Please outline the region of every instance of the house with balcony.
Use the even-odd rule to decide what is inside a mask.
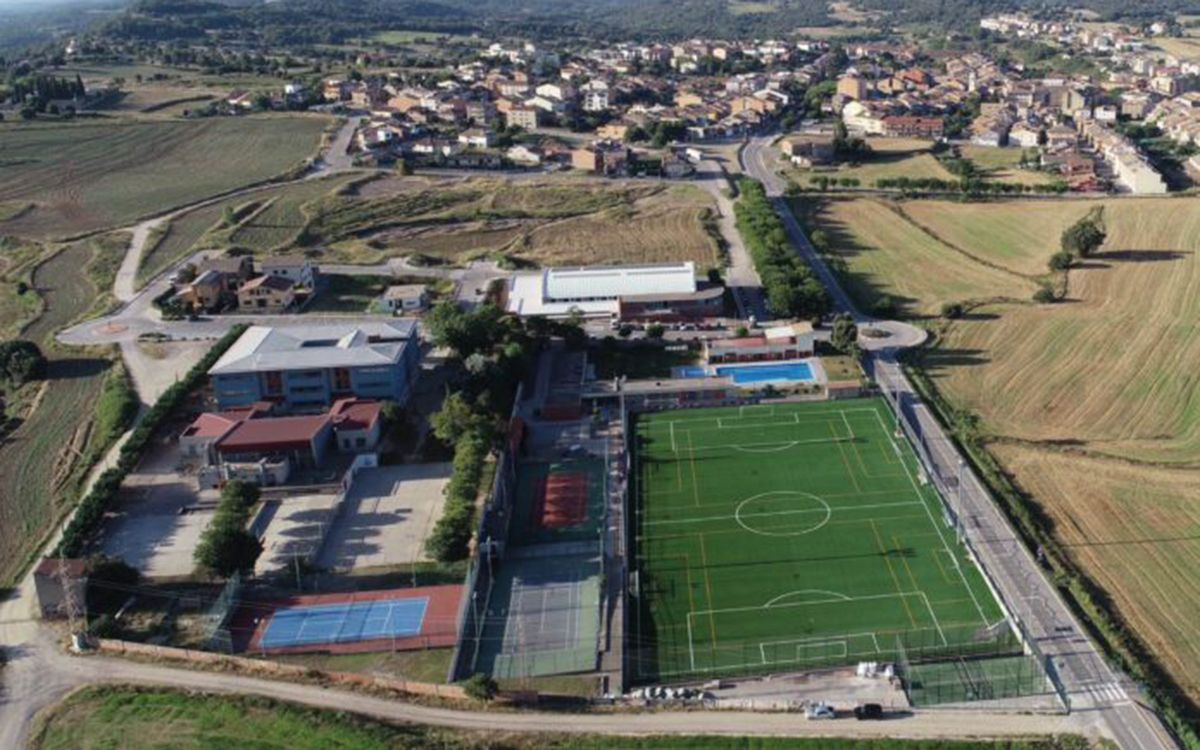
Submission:
[[[284,411],[320,411],[337,400],[349,397],[407,402],[419,371],[421,351],[417,321],[408,319],[351,321],[333,324],[279,327],[251,326],[209,370],[217,406],[223,411],[265,401]]]

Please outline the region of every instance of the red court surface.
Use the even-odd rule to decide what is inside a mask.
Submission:
[[[456,584],[402,589],[304,595],[269,601],[242,601],[230,625],[234,633],[235,651],[272,654],[305,653],[319,652],[341,654],[386,651],[405,651],[454,646],[457,641],[457,615],[463,587]],[[264,649],[260,642],[270,622],[273,612],[278,609],[376,601],[410,599],[428,598],[420,633],[412,636],[339,643],[325,643]]]
[[[538,506],[533,516],[536,527],[542,529],[558,529],[582,525],[587,519],[588,501],[589,497],[588,476],[585,472],[552,472],[540,480],[537,489]]]

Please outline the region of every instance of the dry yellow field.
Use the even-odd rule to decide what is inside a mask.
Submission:
[[[961,221],[977,221],[975,212],[989,204],[961,204],[936,201],[896,203],[882,198],[819,200],[809,223],[829,235],[834,253],[847,266],[843,277],[852,295],[866,308],[881,293],[892,297],[906,314],[917,316],[937,315],[943,303],[1002,298],[1028,299],[1037,288],[1037,281],[1024,274],[1044,270],[1048,251],[1038,259],[1036,251],[1028,251],[1030,257],[1016,257],[1012,264],[1008,261],[1017,254],[977,243],[947,244],[929,233],[928,228],[909,218],[909,214],[921,216],[924,222],[943,213],[962,212]]]
[[[1113,200],[1103,201],[1108,240],[1097,256],[1070,272],[1068,301],[1050,306],[1019,301],[988,304],[945,326],[937,346],[921,362],[939,391],[954,405],[978,414],[987,444],[1000,463],[1054,520],[1056,533],[1079,567],[1111,594],[1120,614],[1150,646],[1193,699],[1200,698],[1200,680],[1192,668],[1200,658],[1200,480],[1200,261],[1200,204],[1193,199]],[[907,203],[906,212],[965,250],[1027,271],[1056,246],[1061,229],[1099,203],[1064,200],[978,204]],[[953,284],[978,277],[978,269],[962,255],[901,250],[907,240],[894,229],[875,229],[876,243],[891,243],[890,260],[869,266],[880,286],[907,289],[926,310]],[[867,221],[861,208],[848,218]]]

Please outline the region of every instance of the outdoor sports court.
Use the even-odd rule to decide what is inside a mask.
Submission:
[[[532,461],[521,462],[518,470],[511,543],[516,544],[536,544],[569,541],[595,540],[601,527],[604,510],[604,461],[596,458],[576,458],[552,462]]]
[[[411,649],[450,645],[455,641],[455,621],[461,585],[303,596],[284,601],[244,606],[251,613],[268,613],[258,616],[250,646],[250,650],[280,653],[314,651],[348,652]]]
[[[638,557],[631,645],[637,680],[678,679],[724,673],[762,673],[892,659],[899,637],[911,652],[969,652],[1010,636],[1000,608],[945,521],[936,492],[922,480],[915,455],[903,438],[896,438],[893,418],[882,399],[678,411],[638,416],[636,427],[634,502]]]

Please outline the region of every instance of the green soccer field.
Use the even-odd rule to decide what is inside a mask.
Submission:
[[[909,444],[894,435],[895,424],[885,402],[878,398],[846,401],[677,411],[638,416],[635,429],[633,498],[637,556],[630,645],[637,681],[783,671],[895,658],[898,638],[910,652],[970,653],[989,650],[1012,639],[998,604],[945,520],[937,493],[924,480]]]

